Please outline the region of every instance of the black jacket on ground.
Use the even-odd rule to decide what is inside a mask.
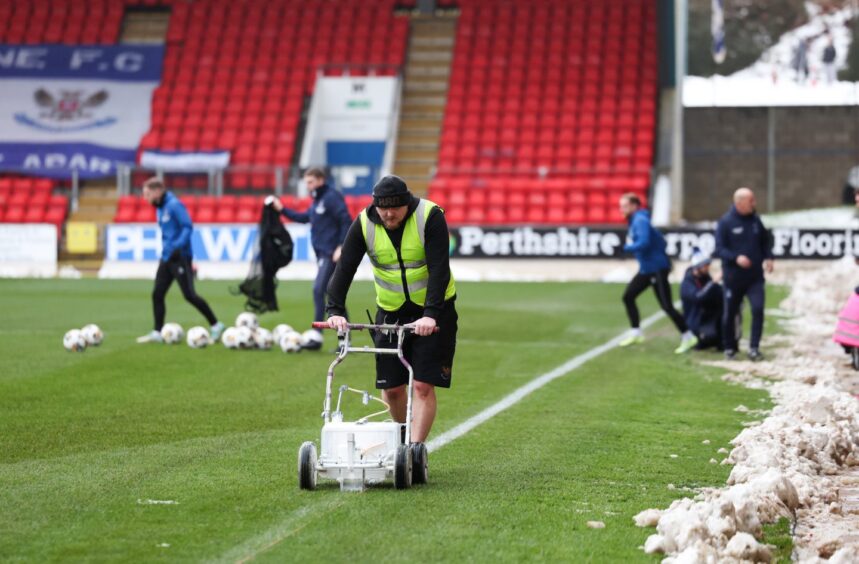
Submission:
[[[257,235],[256,251],[252,260],[248,275],[235,293],[242,293],[248,297],[244,309],[258,313],[263,313],[269,311],[278,311],[278,305],[276,295],[276,274],[278,270],[291,262],[293,255],[293,242],[288,232],[280,221],[280,215],[271,205],[264,205]]]
[[[763,268],[763,262],[768,259],[772,259],[771,240],[769,233],[765,228],[757,214],[742,215],[733,207],[718,221],[715,234],[715,256],[721,259],[725,285],[730,286],[735,282],[746,282],[764,279]],[[752,264],[748,269],[742,268],[735,262],[739,255],[744,255],[750,259]]]
[[[444,307],[446,290],[450,280],[449,251],[449,234],[444,214],[440,208],[436,207],[429,214],[425,227],[425,250],[429,277],[425,303],[423,307],[423,315],[437,320]],[[342,246],[341,256],[327,289],[328,301],[327,310],[329,315],[344,315],[346,310],[346,297],[357,270],[367,250],[359,216],[351,225]],[[386,231],[395,248],[399,251],[405,224],[414,212],[419,201],[416,197],[408,204],[408,212],[401,226],[395,230]],[[382,221],[373,205],[367,207],[368,220],[372,223],[381,225]],[[406,306],[421,308],[416,304],[407,302]]]

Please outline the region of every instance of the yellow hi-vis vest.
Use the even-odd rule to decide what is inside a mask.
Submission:
[[[369,258],[372,266],[378,306],[385,311],[396,311],[408,301],[424,306],[429,277],[426,261],[425,242],[425,229],[426,221],[430,213],[437,205],[431,201],[420,199],[416,209],[405,223],[399,254],[394,246],[383,225],[376,224],[368,220],[366,208],[359,216]],[[445,294],[445,300],[452,298],[455,294],[455,285],[452,273]]]

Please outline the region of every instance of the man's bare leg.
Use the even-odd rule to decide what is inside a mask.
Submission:
[[[437,401],[433,385],[415,381],[414,386],[413,409],[413,418],[411,430],[411,442],[425,442],[433,424],[437,408]],[[407,389],[405,385],[394,388],[383,390],[383,398],[389,403],[391,416],[396,422],[405,423],[407,403]]]

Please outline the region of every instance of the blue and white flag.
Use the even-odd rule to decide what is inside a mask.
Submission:
[[[69,179],[75,170],[82,179],[114,175],[117,163],[133,164],[142,136],[149,130],[152,93],[160,82],[164,46],[122,45],[106,46],[19,45],[0,45],[0,170]]]
[[[711,23],[712,45],[712,55],[714,60],[718,65],[725,61],[726,54],[723,0],[711,0]]]

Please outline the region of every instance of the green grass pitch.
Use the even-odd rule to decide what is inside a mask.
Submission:
[[[702,367],[695,358],[716,358],[711,352],[675,357],[677,331],[664,319],[647,331],[648,341],[635,350],[612,350],[530,395],[520,403],[430,455],[430,484],[399,492],[385,484],[361,494],[341,493],[334,482],[310,493],[297,489],[296,452],[303,440],[318,439],[325,373],[334,343],[329,334],[322,352],[287,355],[277,351],[192,350],[186,346],[136,345],[133,339],[151,329],[150,281],[3,280],[0,289],[0,561],[137,561],[387,562],[658,561],[637,548],[653,530],[634,527],[632,516],[647,507],[664,507],[696,486],[724,485],[730,467],[707,463],[740,431],[744,416],[733,411],[736,404],[759,405],[765,394],[721,383],[719,371]],[[589,284],[458,283],[460,328],[452,390],[439,392],[439,410],[433,435],[457,425],[528,381],[617,335],[627,327],[618,285]],[[278,288],[282,311],[260,317],[268,329],[281,322],[306,329],[312,313],[309,282],[288,282]],[[227,283],[203,281],[197,287],[225,323],[231,325],[243,302],[227,292]],[[106,335],[103,345],[80,354],[65,352],[60,341],[66,329],[99,323]],[[372,358],[357,355],[348,359],[338,376],[356,388],[372,387]],[[173,287],[168,297],[168,319],[187,328],[204,322]],[[349,301],[353,319],[363,321],[372,302],[371,285],[357,282]],[[640,300],[643,315],[655,312],[655,298],[647,293]],[[357,402],[347,406],[347,416],[365,413]],[[779,289],[770,289],[770,308],[779,303]],[[588,520],[604,521],[605,529],[588,529]],[[785,527],[770,529],[783,542]]]

